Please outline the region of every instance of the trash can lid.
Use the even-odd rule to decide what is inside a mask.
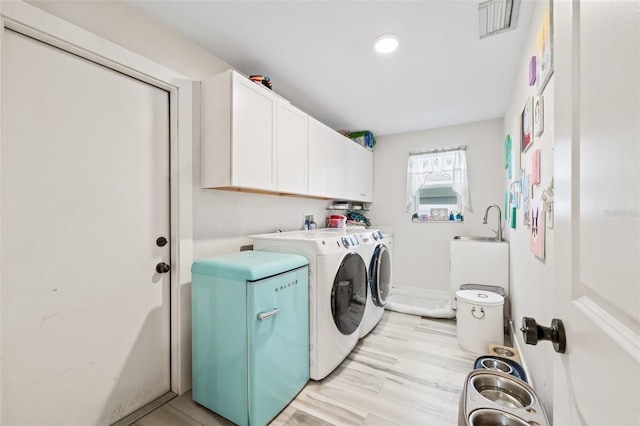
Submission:
[[[459,300],[479,305],[502,305],[504,302],[504,297],[496,293],[480,290],[460,290],[456,292],[456,298]]]
[[[504,297],[506,293],[504,288],[499,286],[480,284],[470,283],[460,285],[460,290],[479,290],[491,292],[498,294]]]

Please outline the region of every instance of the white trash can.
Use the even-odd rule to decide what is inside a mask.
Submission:
[[[457,306],[457,336],[458,344],[465,349],[480,354],[487,354],[489,344],[504,345],[503,311],[504,297],[492,292],[480,290],[461,290],[456,292]]]

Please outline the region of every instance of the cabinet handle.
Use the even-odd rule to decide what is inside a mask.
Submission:
[[[281,312],[282,308],[276,308],[269,311],[257,314],[257,318],[262,321],[263,321],[272,317],[276,315]]]

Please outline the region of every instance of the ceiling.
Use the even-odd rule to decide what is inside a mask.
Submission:
[[[520,6],[516,29],[480,40],[478,34],[478,1],[458,0],[430,1],[242,1],[129,1],[133,6],[177,31],[245,74],[259,74],[271,76],[274,91],[317,119],[336,129],[369,130],[376,135],[392,134],[496,118],[504,116],[516,72],[521,61],[522,49],[533,6],[532,1],[523,1]],[[400,47],[394,53],[384,56],[373,51],[373,42],[381,33],[393,32],[400,36]]]

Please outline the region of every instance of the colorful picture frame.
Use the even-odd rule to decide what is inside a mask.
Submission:
[[[430,211],[430,221],[448,221],[449,219],[449,210],[446,208],[431,208]]]
[[[545,260],[545,233],[546,229],[545,220],[545,214],[542,203],[540,199],[531,200],[530,227],[530,250],[538,259]]]
[[[511,145],[512,143],[510,135],[506,135],[505,141],[504,141],[505,169],[509,169],[511,165]]]
[[[538,96],[534,97],[533,114],[533,122],[534,132],[535,136],[539,136],[543,133],[544,129],[544,116],[543,95]]]
[[[536,39],[536,60],[537,74],[536,79],[537,93],[541,94],[544,90],[553,72],[554,65],[553,60],[553,0],[550,0],[543,17]]]
[[[532,185],[539,185],[541,180],[540,177],[540,149],[536,149],[532,154],[532,159],[531,182]]]
[[[524,153],[533,143],[533,97],[528,97],[522,112],[521,117],[521,153]]]
[[[537,67],[536,62],[537,64],[536,56],[532,56],[529,63],[529,86],[533,86],[536,82],[537,74]]]

